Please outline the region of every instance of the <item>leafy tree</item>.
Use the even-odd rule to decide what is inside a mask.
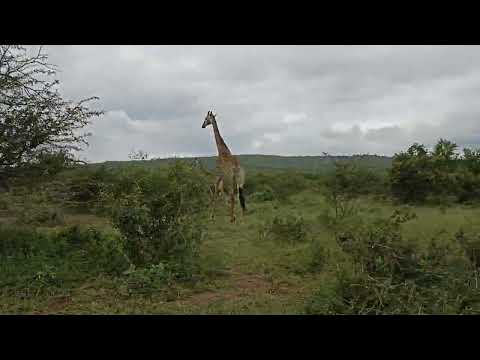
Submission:
[[[458,145],[452,142],[444,139],[440,139],[435,146],[431,154],[432,166],[432,192],[439,196],[446,196],[450,194],[455,194],[457,191],[457,183],[454,174],[459,163],[458,160],[458,156],[456,152]]]
[[[412,146],[411,145],[407,151],[407,154],[412,157],[412,156],[417,157],[423,157],[427,156],[428,152],[423,144],[414,143]]]
[[[31,169],[35,164],[39,164],[50,155],[62,154],[54,159],[63,158],[64,161],[77,162],[72,153],[73,150],[81,150],[82,146],[87,144],[86,138],[89,134],[79,132],[94,118],[103,112],[89,109],[86,104],[97,97],[93,97],[74,102],[62,98],[58,91],[59,80],[55,79],[51,80],[56,73],[56,66],[48,63],[48,56],[42,51],[42,47],[33,55],[29,55],[27,49],[21,46],[7,45],[0,45],[0,178],[4,179],[21,174],[23,169]]]
[[[465,148],[461,157],[457,152],[457,144],[441,138],[429,153],[424,146],[415,143],[406,151],[395,155],[393,160],[390,174],[391,188],[393,195],[404,202],[420,202],[425,200],[428,196],[432,196],[437,200],[443,201],[452,196],[463,202],[480,199],[480,151]]]
[[[128,157],[132,160],[148,160],[149,154],[146,152],[142,150],[133,150],[129,153]]]
[[[432,166],[431,160],[425,146],[415,143],[405,152],[401,152],[395,155],[392,164],[390,175],[391,185],[391,189],[394,196],[405,202],[416,202],[425,200],[431,188],[432,180],[432,174],[431,170]]]
[[[480,150],[473,150],[466,148],[463,151],[463,164],[464,162],[466,168],[471,172],[476,175],[480,175]]]
[[[454,160],[457,158],[456,151],[458,147],[457,144],[441,138],[437,143],[434,148],[433,155],[434,156],[446,162]]]

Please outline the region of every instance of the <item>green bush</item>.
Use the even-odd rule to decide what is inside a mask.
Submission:
[[[314,240],[311,244],[310,249],[310,258],[309,267],[311,271],[316,272],[320,272],[324,270],[330,256],[330,250],[322,244],[318,240]]]
[[[173,270],[178,278],[191,278],[198,269],[199,246],[205,230],[202,224],[205,210],[209,202],[208,191],[208,183],[199,170],[188,164],[176,161],[167,171],[166,181],[160,189],[151,186],[152,182],[140,179],[135,188],[124,194],[119,193],[113,194],[114,204],[112,208],[112,218],[114,226],[120,231],[124,240],[124,247],[126,255],[135,266],[141,267],[165,263]]]
[[[251,195],[258,201],[267,201],[276,200],[284,202],[288,201],[291,196],[307,189],[310,185],[310,181],[308,181],[302,173],[293,171],[285,171],[287,172],[271,173],[261,173],[253,174],[247,177],[245,187],[249,195]]]
[[[400,229],[400,225],[412,219],[414,214],[403,211],[395,211],[389,219],[376,219],[370,222],[365,221],[359,226],[351,227],[335,234],[340,247],[350,256],[354,266],[352,271],[343,270],[338,272],[336,282],[326,289],[319,289],[306,304],[306,312],[312,314],[316,313],[329,314],[469,314],[480,313],[480,293],[476,284],[476,275],[468,260],[475,264],[477,252],[469,250],[476,249],[476,240],[467,240],[464,235],[456,235],[461,243],[471,245],[464,245],[467,257],[448,244],[435,238],[431,240],[427,248],[422,251],[417,247],[415,242],[403,239]]]
[[[36,255],[43,249],[48,248],[46,249],[52,248],[49,243],[49,239],[46,235],[29,228],[17,226],[0,224],[0,258],[17,257],[28,257]]]
[[[457,152],[457,145],[441,138],[432,151],[428,152],[424,145],[414,144],[405,152],[395,153],[390,174],[391,192],[395,198],[402,202],[420,203],[425,201],[440,204],[447,202],[471,202],[480,200],[480,193],[478,189],[480,184],[479,170],[480,158],[480,152],[465,148],[461,157]]]
[[[393,284],[390,278],[383,279],[379,279],[371,277],[364,273],[349,273],[344,271],[339,273],[336,285],[328,292],[324,289],[318,289],[306,304],[306,310],[307,314],[339,314],[346,315],[350,314],[359,315],[407,314],[413,314],[424,313],[424,310],[418,302],[419,298],[417,289],[412,283],[406,282],[399,284]]]
[[[253,201],[262,202],[275,200],[275,194],[272,188],[267,185],[266,185],[263,190],[258,191],[253,193],[248,197]]]
[[[465,255],[468,259],[474,269],[478,270],[480,267],[480,234],[472,232],[467,233],[461,229],[454,235],[457,241],[460,245]]]
[[[6,196],[4,196],[0,195],[0,210],[8,210],[9,208],[9,202]]]
[[[187,271],[192,268],[191,264],[198,255],[198,249],[203,233],[203,227],[193,222],[186,217],[170,219],[165,216],[159,218],[153,215],[155,211],[145,207],[141,208],[122,208],[115,215],[114,220],[114,224],[123,236],[125,252],[133,264],[140,267],[167,261],[178,262],[187,267],[180,267]]]
[[[343,272],[337,276],[337,282],[331,289],[319,288],[307,302],[305,311],[310,314],[345,314],[368,315],[407,314],[411,315],[418,314],[480,314],[480,297],[470,277],[459,271],[451,273],[435,267],[432,272],[427,272],[429,283],[423,284],[418,280],[414,279],[398,282],[390,278],[374,277],[366,273],[359,272],[351,273]]]
[[[456,192],[457,197],[459,202],[464,203],[472,203],[480,199],[480,174],[475,173],[471,170],[467,168],[458,170],[455,175],[456,177],[455,181],[457,185]]]
[[[151,265],[141,268],[132,267],[124,272],[124,276],[121,280],[121,291],[127,295],[146,294],[150,294],[163,291],[166,285],[172,284],[173,274],[164,263],[160,263],[155,265]]]
[[[25,209],[19,213],[18,222],[22,224],[30,225],[45,226],[54,226],[63,225],[65,221],[64,215],[61,209],[53,207],[46,205],[37,205]]]
[[[369,169],[357,166],[354,162],[336,161],[333,173],[326,175],[320,187],[320,191],[324,194],[326,201],[329,207],[322,212],[319,216],[320,222],[326,227],[331,229],[358,214],[360,201],[360,196],[367,195],[379,196],[386,193],[385,179],[379,174]]]
[[[395,210],[393,214],[387,219],[376,219],[372,222],[356,223],[350,227],[346,226],[346,229],[341,229],[334,234],[341,249],[351,256],[355,264],[359,265],[362,270],[375,275],[405,278],[416,272],[415,244],[404,240],[401,234],[400,225],[416,217],[416,215],[408,211],[403,211]]]
[[[41,270],[37,271],[34,275],[27,279],[26,290],[29,292],[34,292],[35,296],[46,293],[52,295],[58,292],[58,290],[62,288],[63,283],[61,278],[58,275],[58,271],[56,267],[45,263]]]
[[[260,233],[261,237],[270,239],[281,242],[293,244],[306,241],[308,235],[305,222],[303,218],[294,216],[290,216],[282,217],[276,216],[269,222],[268,222],[261,228]]]
[[[289,197],[302,191],[307,189],[309,186],[309,184],[305,178],[302,173],[292,171],[288,171],[281,175],[276,176],[276,180],[273,184],[273,189],[275,193],[278,200],[283,201],[288,201]]]
[[[13,291],[15,295],[21,298],[36,296],[46,294],[54,294],[61,290],[63,283],[61,278],[58,274],[58,263],[65,261],[63,244],[57,243],[55,237],[24,226],[0,225],[0,287],[3,293],[8,293]]]
[[[102,193],[107,186],[111,190],[116,188],[119,191],[128,191],[129,185],[124,183],[125,175],[125,169],[107,169],[105,165],[93,168],[85,166],[75,168],[71,170],[64,172],[56,178],[56,182],[51,182],[44,187],[51,199],[65,207],[86,211],[100,212],[104,211],[102,200]],[[134,173],[131,177],[133,183]]]
[[[387,181],[386,174],[381,173],[380,171],[360,166],[353,161],[336,161],[334,165],[334,171],[326,175],[322,183],[330,196],[342,196],[346,198],[354,198],[363,195],[375,194],[376,195],[387,193]]]
[[[94,228],[83,229],[77,226],[73,226],[59,232],[55,236],[55,240],[57,244],[66,244],[67,250],[83,264],[85,271],[92,273],[120,274],[128,268],[130,263],[125,253],[124,247],[125,245],[122,241],[121,237],[113,233],[100,231]]]
[[[119,274],[127,269],[130,264],[124,252],[120,236],[91,228],[87,229],[82,229],[76,226],[57,232],[44,233],[31,228],[0,225],[0,259],[11,261],[16,266],[32,271],[37,268],[37,264],[41,264],[69,269],[73,272],[81,272],[87,274],[94,275],[103,273],[108,274]]]

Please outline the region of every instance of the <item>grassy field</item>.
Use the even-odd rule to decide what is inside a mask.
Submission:
[[[207,217],[203,221],[207,230],[200,251],[200,272],[193,280],[185,282],[175,282],[170,285],[145,291],[131,291],[122,276],[112,276],[100,273],[93,276],[82,276],[81,272],[72,273],[62,264],[56,268],[55,277],[62,279],[62,285],[45,285],[42,289],[47,291],[25,291],[26,285],[22,283],[12,284],[3,276],[3,288],[0,298],[0,313],[5,314],[304,314],[309,300],[319,288],[328,291],[335,279],[338,268],[349,266],[349,261],[336,242],[332,230],[319,219],[328,207],[324,196],[315,191],[307,190],[294,195],[286,202],[270,201],[248,202],[248,214],[236,224],[229,224],[226,205],[222,205],[214,222]],[[470,228],[480,226],[480,207],[454,206],[446,208],[424,206],[413,208],[418,217],[402,226],[402,234],[426,246],[428,240],[437,237],[453,242],[454,234],[462,227]],[[284,217],[293,215],[304,219],[307,239],[297,242],[279,241],[265,235],[265,225],[276,216]],[[108,232],[115,232],[108,218],[95,215],[72,212],[65,214],[62,224],[46,228],[40,231],[54,232],[72,225],[98,228]],[[388,217],[395,207],[391,202],[362,197],[358,200],[360,217]],[[328,261],[320,272],[312,267],[312,247],[313,243],[320,244],[329,251]],[[15,223],[15,218],[5,209],[0,215],[1,223]],[[19,264],[11,270],[18,272],[21,268]],[[38,270],[24,269],[35,274],[39,274]],[[4,264],[3,273],[8,272],[8,266]]]

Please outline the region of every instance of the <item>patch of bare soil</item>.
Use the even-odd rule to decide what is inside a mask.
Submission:
[[[251,274],[246,274],[233,272],[231,273],[232,279],[232,289],[216,291],[208,291],[195,294],[183,300],[178,301],[179,304],[186,305],[195,305],[199,306],[206,305],[210,303],[222,300],[223,301],[233,300],[242,297],[254,294],[271,292],[272,284],[259,275]]]
[[[16,217],[10,216],[8,212],[6,211],[2,212],[4,213],[0,212],[0,223],[3,224],[11,224],[15,223],[16,219]]]
[[[54,312],[62,310],[66,308],[72,301],[72,300],[70,296],[60,296],[62,297],[57,297],[53,299],[52,300],[48,306],[49,311]]]
[[[68,296],[58,296],[52,297],[48,303],[47,304],[44,310],[38,310],[33,312],[33,314],[38,315],[45,315],[58,313],[65,309],[68,305],[72,303],[72,301],[71,297],[67,295]]]

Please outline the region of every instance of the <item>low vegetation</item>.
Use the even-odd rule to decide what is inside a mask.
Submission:
[[[282,172],[253,172],[246,183],[248,213],[234,225],[229,224],[227,206],[219,206],[215,221],[209,218],[209,181],[199,169],[188,161],[175,161],[164,167],[145,166],[145,161],[133,161],[125,166],[75,166],[29,181],[25,178],[11,182],[10,190],[0,194],[0,313],[136,313],[255,314],[278,313],[301,314],[479,314],[478,270],[480,261],[480,210],[475,193],[467,189],[478,187],[475,151],[464,151],[463,156],[451,155],[452,144],[443,140],[431,153],[416,145],[394,157],[391,169],[369,168],[343,158],[332,164],[332,171],[317,174],[289,170]]]

